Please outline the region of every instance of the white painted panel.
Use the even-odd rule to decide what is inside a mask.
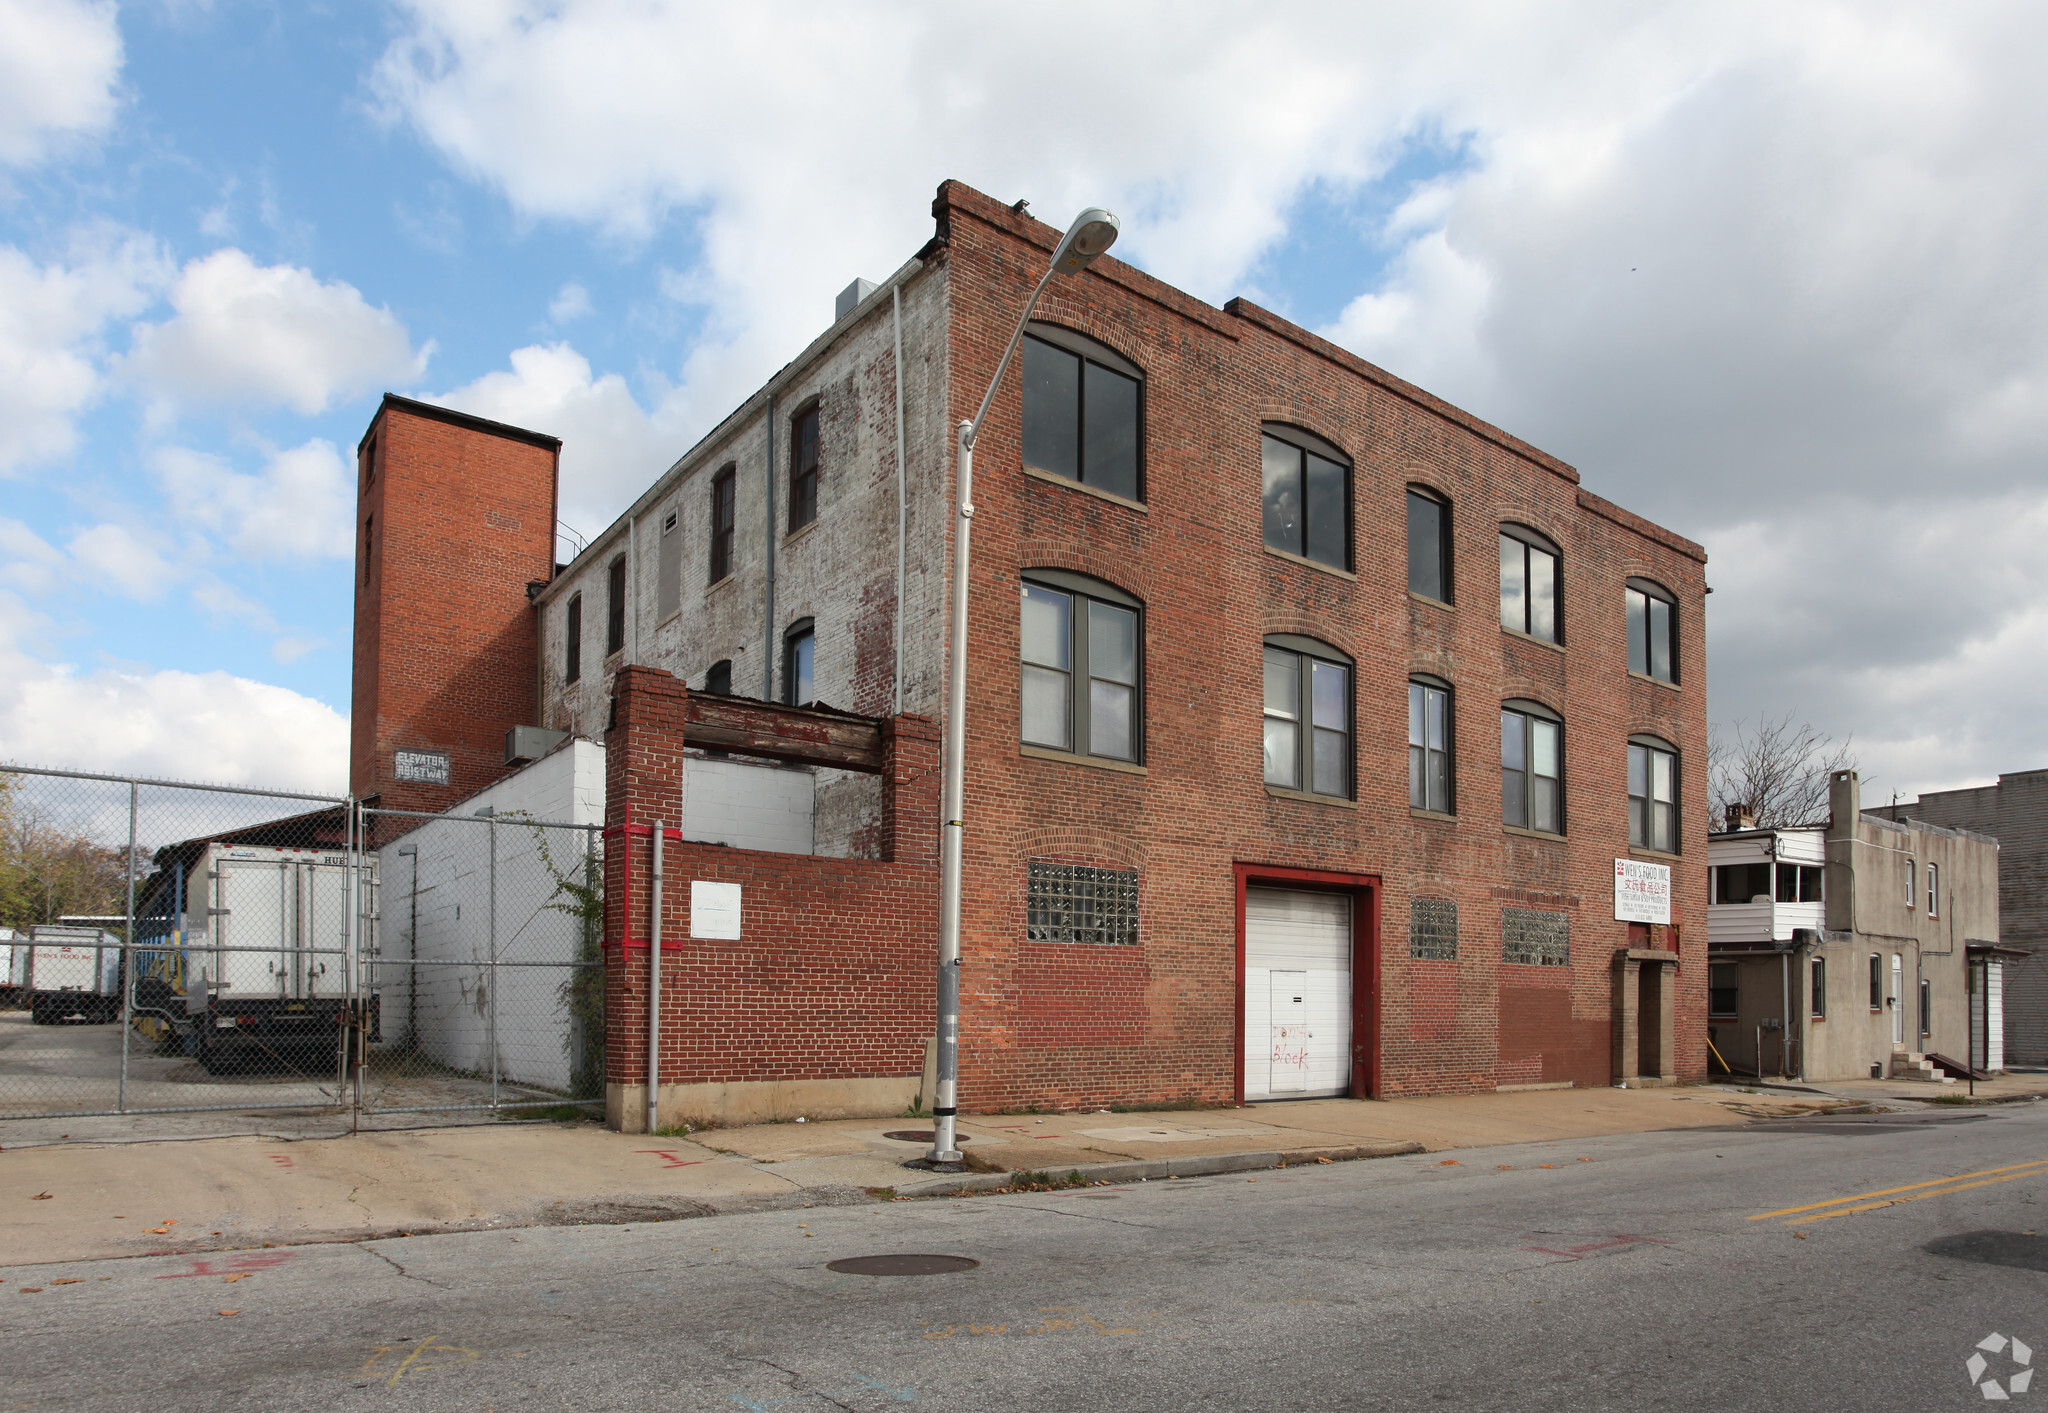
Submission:
[[[1989,962],[1986,967],[1986,1028],[1987,1040],[1986,1069],[1993,1072],[2002,1070],[2004,1065],[2003,964],[1998,962]]]
[[[1707,908],[1708,938],[1710,944],[1727,943],[1760,942],[1771,940],[1774,924],[1773,904],[1742,903],[1738,904],[1713,904]]]
[[[1347,1093],[1350,1071],[1352,1006],[1351,901],[1349,895],[1253,887],[1246,893],[1245,1076],[1246,1098],[1303,1097]]]

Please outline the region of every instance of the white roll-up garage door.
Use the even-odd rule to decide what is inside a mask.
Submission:
[[[1352,1014],[1352,900],[1349,895],[1248,886],[1245,907],[1246,957],[1244,990],[1245,1036],[1244,1072],[1246,1100],[1342,1095],[1349,1090]]]

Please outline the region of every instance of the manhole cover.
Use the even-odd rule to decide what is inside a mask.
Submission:
[[[909,1142],[930,1143],[935,1140],[935,1132],[926,1130],[900,1130],[885,1132],[883,1136],[888,1139]],[[970,1142],[970,1136],[956,1131],[954,1138],[957,1143]]]
[[[951,1255],[903,1254],[844,1258],[827,1263],[827,1269],[839,1273],[879,1276],[906,1276],[957,1272],[976,1268],[980,1263],[975,1259]]]

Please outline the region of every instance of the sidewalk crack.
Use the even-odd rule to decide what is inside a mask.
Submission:
[[[361,1250],[376,1257],[392,1267],[401,1277],[430,1285],[438,1289],[450,1289],[445,1285],[408,1271],[404,1265],[372,1246],[361,1242],[353,1243]]]

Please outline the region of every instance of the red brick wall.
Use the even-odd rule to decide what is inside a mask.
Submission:
[[[1683,950],[1676,1017],[1680,1074],[1703,1075],[1705,852],[1704,556],[1696,547],[1581,490],[1574,469],[1246,303],[1218,312],[1107,257],[1086,274],[1051,286],[1038,314],[1095,338],[1145,369],[1145,510],[1135,510],[1021,473],[1019,380],[1012,369],[976,446],[961,1067],[963,1108],[1232,1096],[1239,992],[1234,864],[1313,869],[1382,878],[1377,1062],[1382,1093],[1449,1091],[1558,1080],[1604,1085],[1610,1081],[1613,954],[1628,945],[1626,924],[1612,920],[1612,860],[1626,856],[1626,736],[1640,730],[1681,748],[1683,846],[1674,877]],[[1103,578],[1146,602],[1146,774],[1026,757],[1018,748],[1018,572],[1027,567],[1061,567]],[[1267,795],[1261,771],[1262,638],[1278,631],[1323,638],[1355,659],[1356,804],[1324,804]],[[949,361],[954,416],[971,415],[1058,232],[951,183],[939,192],[953,315]],[[1299,425],[1338,445],[1354,460],[1355,577],[1320,572],[1261,547],[1259,423]],[[1142,945],[1117,951],[1025,942],[1024,871],[1035,856],[1140,870]],[[1498,707],[1509,696],[1542,700],[1566,720],[1566,837],[1509,834],[1501,825]],[[1498,625],[1497,532],[1506,519],[1540,528],[1564,550],[1563,651],[1509,636]],[[1407,802],[1406,681],[1412,671],[1444,677],[1456,687],[1457,819],[1412,816]],[[1679,600],[1681,684],[1675,689],[1627,674],[1622,582],[1632,574],[1658,580]],[[1428,484],[1453,502],[1455,608],[1415,600],[1406,589],[1405,486]],[[1570,915],[1571,965],[1546,969],[1501,962],[1502,905],[1552,908]],[[1411,896],[1448,897],[1460,905],[1458,961],[1411,961],[1407,943]]]
[[[548,579],[552,568],[559,441],[387,396],[364,438],[377,444],[377,471],[372,479],[360,456],[351,736],[351,792],[393,809],[439,810],[502,775],[504,734],[511,726],[536,723],[536,637],[525,585]],[[443,788],[396,780],[392,769],[399,748],[447,751],[451,783]]]
[[[606,840],[607,1074],[611,1083],[645,1082],[652,829],[658,819],[664,826],[661,1080],[666,1083],[771,1081],[903,1076],[918,1073],[933,1025],[937,882],[938,730],[929,720],[906,716],[884,723],[890,758],[884,776],[884,862],[762,852],[685,842],[673,825],[681,818],[685,685],[659,669],[628,666],[615,679],[613,726],[606,734]],[[735,882],[743,887],[741,939],[700,942],[689,937],[691,881]]]

